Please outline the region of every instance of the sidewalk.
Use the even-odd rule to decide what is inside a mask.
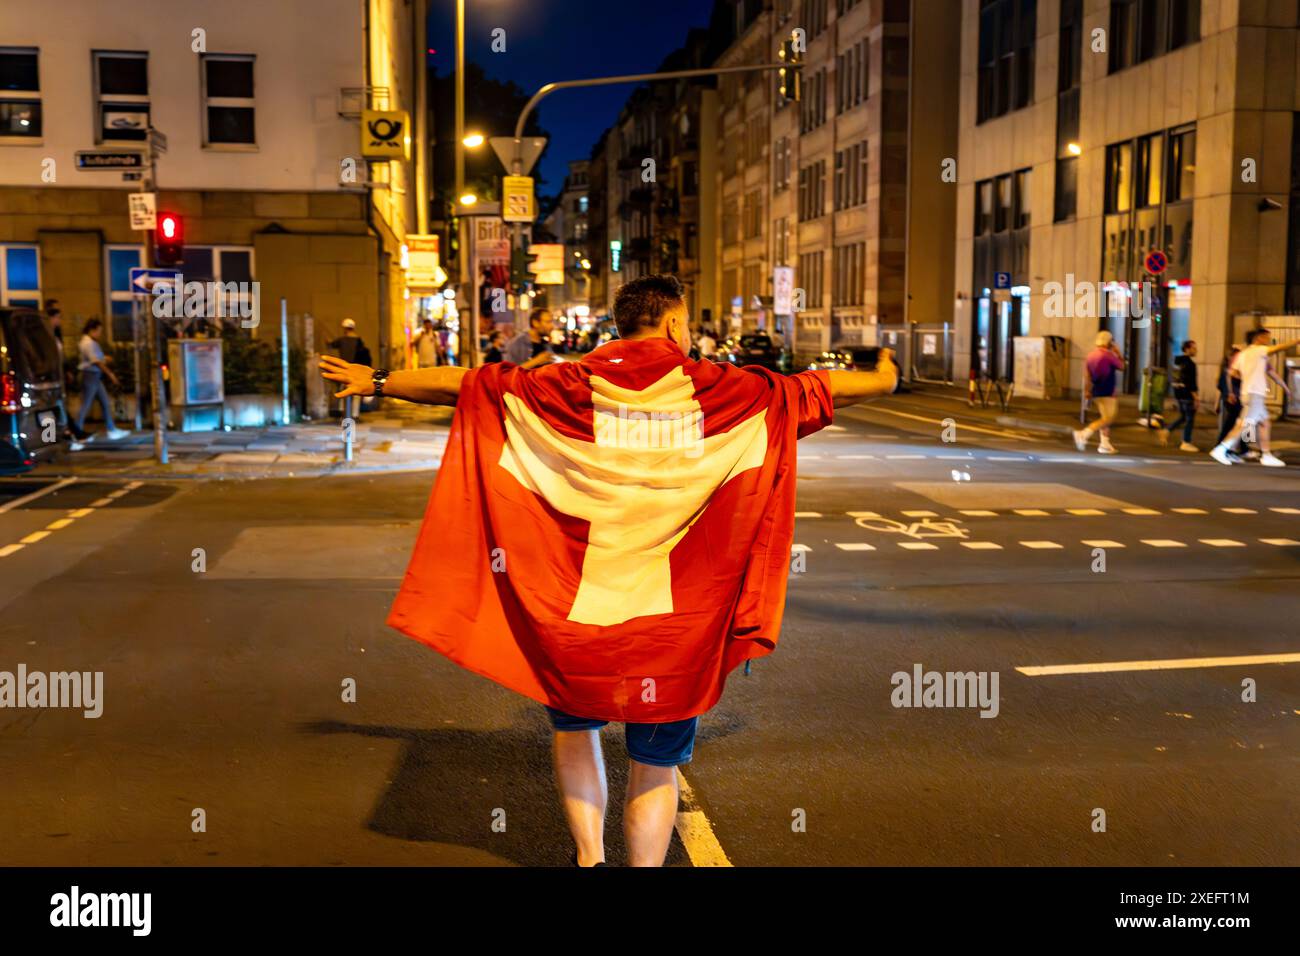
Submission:
[[[937,414],[958,414],[962,417],[1069,440],[1073,430],[1080,427],[1080,399],[1040,399],[1014,396],[1006,413],[1002,412],[994,395],[987,408],[968,406],[966,387],[919,383],[909,383],[906,391],[885,400],[929,407]],[[1159,453],[1163,451],[1178,456],[1191,455],[1177,450],[1182,434],[1171,434],[1168,446],[1157,445],[1157,431],[1138,423],[1138,396],[1121,395],[1118,420],[1111,430],[1116,445],[1141,446],[1144,452]],[[1271,443],[1278,454],[1300,448],[1300,420],[1290,420],[1273,422]],[[1202,408],[1197,415],[1193,443],[1208,455],[1218,434],[1218,415]],[[1174,402],[1166,402],[1166,421],[1172,422],[1177,414]],[[1089,406],[1086,421],[1091,422],[1098,417],[1093,407]]]
[[[59,457],[42,463],[30,474],[45,477],[232,480],[350,475],[364,473],[430,470],[439,466],[452,418],[452,408],[429,408],[389,400],[381,410],[364,413],[355,423],[353,462],[345,462],[342,427],[338,419],[256,429],[183,433],[168,430],[169,463],[163,466],[154,459],[153,431],[137,431],[116,443],[104,439],[102,430],[80,451],[64,451]]]

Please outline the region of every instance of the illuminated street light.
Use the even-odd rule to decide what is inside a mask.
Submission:
[[[475,194],[471,192],[465,192],[459,197],[459,201],[462,206],[472,206],[476,204],[477,198]]]
[[[473,149],[481,146],[485,141],[484,135],[476,132],[468,134],[463,138],[462,142],[465,147]]]
[[[1072,156],[1079,156],[1082,152],[1082,147],[1076,142],[1071,142],[1067,144],[1067,150]]]

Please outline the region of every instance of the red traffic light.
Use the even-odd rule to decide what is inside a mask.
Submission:
[[[182,264],[184,259],[184,234],[183,221],[179,215],[165,212],[158,214],[156,221],[155,239],[156,253],[155,260],[158,265],[169,266]]]

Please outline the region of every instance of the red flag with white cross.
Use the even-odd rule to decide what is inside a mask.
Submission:
[[[807,372],[792,376],[690,360],[667,338],[611,341],[580,360],[525,371],[506,362],[473,370],[463,379],[449,440],[417,543],[387,623],[473,671],[570,715],[612,721],[663,722],[697,716],[717,702],[728,674],[741,661],[771,653],[778,640],[793,536],[797,439],[831,423],[832,401],[826,372]]]

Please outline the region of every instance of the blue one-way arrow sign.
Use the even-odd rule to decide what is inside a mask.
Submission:
[[[154,268],[142,268],[136,267],[129,270],[130,291],[138,295],[147,295],[152,294],[158,285],[165,285],[168,290],[174,283],[178,273],[176,269]]]

